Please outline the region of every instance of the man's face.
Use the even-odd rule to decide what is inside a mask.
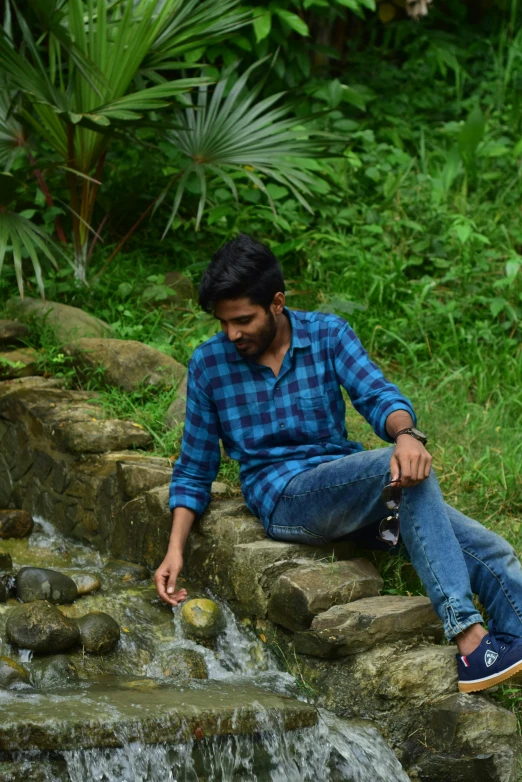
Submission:
[[[277,331],[277,320],[273,310],[273,304],[267,313],[263,307],[252,303],[248,297],[236,299],[230,299],[219,301],[214,308],[214,316],[220,321],[222,329],[230,340],[235,346],[241,356],[253,360],[259,358],[267,349],[275,338]]]

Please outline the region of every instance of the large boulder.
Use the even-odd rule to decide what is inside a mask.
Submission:
[[[423,637],[441,639],[443,632],[442,623],[434,611],[427,597],[386,596],[366,598],[342,605],[336,605],[315,617],[309,630],[296,633],[294,637],[294,644],[297,651],[319,657],[334,658],[363,652],[377,645]]]
[[[102,339],[84,338],[64,346],[64,353],[72,357],[74,365],[79,371],[87,372],[103,370],[103,380],[109,386],[117,387],[127,392],[131,392],[142,386],[176,386],[182,379],[186,371],[184,367],[172,358],[149,346],[134,340]]]
[[[268,603],[268,619],[294,631],[307,629],[316,615],[325,611],[335,605],[343,604],[364,598],[378,595],[383,585],[383,581],[375,567],[364,558],[329,563],[323,561],[315,562],[290,570],[281,575],[273,585]]]
[[[20,348],[0,353],[0,380],[3,380],[33,376],[38,374],[37,367],[37,362],[38,352],[34,349],[29,347],[27,348]]]
[[[118,642],[120,635],[120,628],[117,622],[109,615],[103,612],[93,612],[75,620],[80,632],[81,643],[85,652],[95,654],[105,654],[112,650]]]
[[[75,622],[63,615],[55,606],[43,601],[39,601],[17,607],[9,614],[6,625],[7,639],[13,644],[19,647],[32,650],[37,653],[50,654],[64,651],[78,644],[80,640],[80,632]]]
[[[29,329],[27,325],[15,320],[0,320],[0,347],[12,347],[19,344],[28,337]]]
[[[16,298],[8,301],[6,307],[7,312],[10,317],[17,317],[23,320],[33,318],[51,327],[59,341],[63,343],[86,337],[109,337],[111,331],[110,326],[103,321],[78,308],[55,302],[25,297],[27,298],[22,299]]]
[[[50,569],[27,567],[22,567],[17,576],[17,598],[25,603],[29,603],[40,600],[45,600],[54,604],[71,603],[78,598],[78,590],[74,581],[67,576],[57,571]]]
[[[0,539],[15,538],[20,538],[28,536],[31,532],[33,528],[33,520],[30,514],[24,510],[0,510]]]

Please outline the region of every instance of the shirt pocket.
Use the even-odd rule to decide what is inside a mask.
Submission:
[[[299,429],[308,442],[313,441],[320,441],[329,437],[331,428],[330,424],[329,409],[329,405],[330,401],[329,394],[327,392],[313,396],[307,395],[301,395],[297,397],[296,402]]]

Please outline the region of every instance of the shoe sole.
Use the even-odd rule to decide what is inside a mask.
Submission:
[[[508,679],[522,671],[522,660],[499,674],[468,682],[458,682],[458,687],[460,692],[472,692],[484,690],[494,686]]]

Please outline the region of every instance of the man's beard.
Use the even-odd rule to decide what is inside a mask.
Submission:
[[[273,341],[277,333],[277,321],[276,316],[269,311],[266,322],[262,329],[257,333],[255,339],[244,340],[249,343],[246,348],[242,350],[236,348],[240,355],[244,356],[252,360],[258,359],[268,348]]]

